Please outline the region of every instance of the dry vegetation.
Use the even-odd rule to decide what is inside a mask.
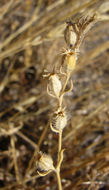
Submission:
[[[67,126],[64,130],[63,135],[63,142],[62,147],[65,148],[63,160],[61,168],[61,177],[63,190],[109,190],[109,81],[109,0],[7,0],[0,0],[0,190],[56,190],[58,189],[56,176],[52,172],[44,177],[40,177],[37,172],[36,164],[38,159],[37,154],[40,150],[52,156],[55,163],[57,158],[57,148],[58,134],[52,132],[49,125],[51,114],[56,106],[56,101],[48,95],[46,90],[48,79],[42,77],[45,69],[52,73],[54,67],[59,68],[62,61],[62,49],[67,47],[64,38],[65,23],[70,19],[74,21],[83,16],[91,15],[96,13],[97,17],[97,22],[90,30],[85,37],[84,41],[81,46],[76,67],[71,76],[74,86],[73,90],[65,95],[63,103],[68,116],[68,121]],[[68,82],[67,89],[69,88],[70,84]]]

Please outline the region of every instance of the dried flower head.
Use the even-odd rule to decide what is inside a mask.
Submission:
[[[38,168],[43,171],[45,171],[54,170],[53,161],[51,157],[51,156],[48,155],[44,153],[40,152],[39,151],[38,158]]]
[[[67,124],[67,116],[64,110],[61,109],[63,108],[58,108],[58,109],[54,114],[52,120],[51,129],[55,132],[59,132],[63,130]]]

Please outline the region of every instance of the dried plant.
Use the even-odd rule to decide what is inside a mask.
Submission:
[[[0,0],[0,190],[55,190],[59,189],[68,190],[84,190],[88,189],[94,190],[109,189],[108,181],[109,169],[109,83],[109,8],[109,0],[102,0],[47,0],[43,1],[39,0],[24,1],[20,0]]]
[[[67,50],[63,53],[64,58],[63,60],[64,62],[57,73],[56,72],[44,74],[43,76],[48,77],[50,82],[48,82],[47,91],[50,96],[57,99],[57,107],[52,116],[50,120],[50,126],[52,131],[56,133],[58,133],[59,138],[58,143],[58,153],[57,164],[55,168],[53,165],[53,160],[47,155],[42,154],[39,160],[39,168],[41,168],[41,170],[45,170],[47,172],[41,173],[43,172],[38,172],[40,176],[44,176],[53,171],[55,171],[57,176],[58,186],[59,190],[62,190],[61,178],[60,173],[61,166],[63,159],[64,148],[63,150],[62,147],[62,134],[63,130],[67,125],[68,116],[67,115],[65,109],[65,107],[63,107],[63,99],[65,94],[73,90],[73,85],[72,80],[69,90],[66,90],[66,87],[70,79],[71,75],[75,68],[77,59],[78,58],[77,53],[78,51],[79,53],[79,48],[85,34],[96,21],[95,16],[96,15],[93,16],[80,19],[77,23],[72,23],[72,21],[68,22],[64,33],[65,40],[67,44]],[[65,77],[64,81],[63,79],[63,74]],[[61,70],[65,70],[64,72]]]

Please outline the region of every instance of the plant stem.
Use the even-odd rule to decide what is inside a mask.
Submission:
[[[60,158],[60,154],[62,146],[62,131],[59,132],[59,137],[58,150],[58,162]]]
[[[66,79],[64,83],[63,89],[62,90],[61,95],[59,99],[59,107],[63,106],[62,105],[63,99],[63,95],[62,95],[64,92],[70,77],[70,73],[71,72],[67,73]]]
[[[62,190],[62,187],[60,174],[60,168],[57,168],[56,172],[57,176],[58,186],[59,190]]]
[[[63,87],[62,92],[64,92],[68,82],[70,77],[70,73],[67,73],[67,76]]]
[[[60,160],[62,145],[62,131],[59,132],[59,137],[58,150],[58,161],[57,165],[56,172],[57,177],[58,185],[59,190],[62,190],[61,178],[60,173],[60,167],[61,163]]]

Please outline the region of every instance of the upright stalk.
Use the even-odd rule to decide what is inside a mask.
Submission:
[[[58,168],[57,167],[56,172],[57,177],[58,185],[59,190],[62,190],[62,187],[60,174],[60,168]]]
[[[58,161],[59,161],[61,149],[62,149],[62,131],[59,132],[59,136],[58,149]]]
[[[71,79],[70,88],[66,91],[66,87],[70,79],[70,77],[75,68],[78,57],[79,48],[82,41],[86,32],[87,32],[95,21],[95,15],[92,16],[92,17],[80,19],[77,23],[70,21],[67,22],[67,24],[66,28],[64,32],[64,36],[67,46],[67,47],[63,53],[63,62],[58,72],[53,71],[52,73],[48,73],[43,76],[50,78],[47,86],[47,90],[48,94],[57,100],[57,106],[54,112],[50,121],[50,126],[52,131],[58,134],[58,146],[57,165],[55,166],[53,165],[53,161],[51,157],[48,155],[40,153],[42,154],[39,157],[39,168],[42,168],[40,169],[45,171],[43,172],[39,173],[38,171],[39,175],[44,176],[53,171],[56,173],[58,185],[58,190],[62,190],[61,178],[60,173],[61,164],[63,160],[63,153],[64,149],[62,149],[62,134],[63,130],[67,125],[68,118],[66,113],[65,108],[63,105],[63,99],[65,94],[73,90],[73,83]],[[64,72],[61,71],[64,70]]]
[[[62,190],[61,178],[60,173],[60,166],[61,162],[60,164],[57,164],[56,173],[57,177],[58,185],[59,190]],[[58,149],[58,163],[60,162],[60,157],[62,146],[62,131],[59,132],[59,136]]]

